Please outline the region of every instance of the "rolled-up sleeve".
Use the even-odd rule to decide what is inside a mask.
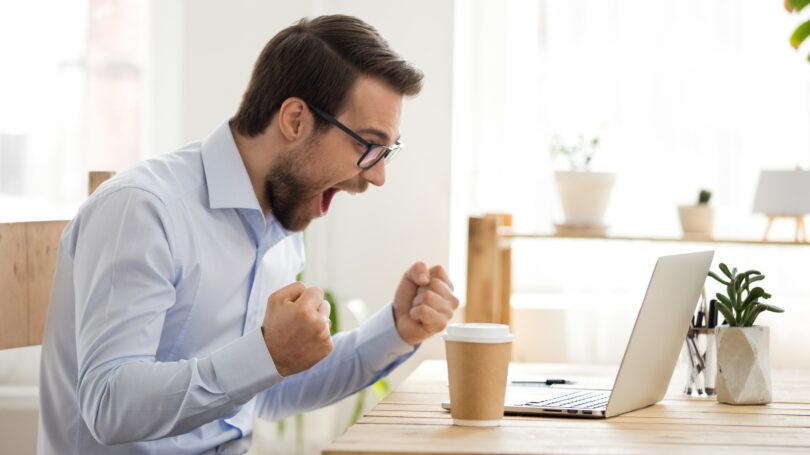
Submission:
[[[179,434],[232,413],[258,393],[281,381],[259,331],[250,332],[204,357],[171,362],[157,362],[156,355],[166,314],[175,303],[175,267],[171,219],[163,202],[149,191],[125,187],[105,196],[75,222],[79,223],[74,256],[74,283],[76,302],[76,330],[78,373],[78,396],[82,417],[94,437],[103,444],[156,439]]]

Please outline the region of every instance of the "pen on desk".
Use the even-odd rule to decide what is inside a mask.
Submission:
[[[700,373],[703,369],[703,362],[698,351],[693,337],[688,337],[687,340],[688,349],[690,354],[690,358],[692,369],[692,379],[698,395],[703,395],[703,390],[702,377]]]
[[[692,350],[691,346],[689,342],[689,338],[687,337],[686,345],[687,349],[687,384],[684,391],[687,396],[692,394],[693,387],[697,387],[694,359],[692,355]]]
[[[576,384],[576,382],[571,380],[563,379],[555,379],[550,379],[531,381],[525,381],[515,380],[510,382],[510,384],[515,385],[543,385],[547,386],[558,385],[567,385]]]
[[[707,326],[709,330],[706,336],[707,340],[707,344],[705,356],[705,370],[704,374],[705,380],[705,388],[706,394],[710,396],[715,395],[715,386],[717,365],[716,362],[716,356],[715,335],[714,330],[717,325],[718,312],[716,303],[716,300],[711,300],[709,306],[709,312],[707,318]]]
[[[709,317],[708,308],[705,308],[705,300],[698,311],[697,324],[698,328],[692,341],[694,346],[698,362],[698,381],[700,382],[698,385],[698,395],[702,395],[704,390],[706,389],[706,363],[705,359],[706,351],[706,327],[708,324]]]

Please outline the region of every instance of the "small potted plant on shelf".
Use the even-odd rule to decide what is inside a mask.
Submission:
[[[712,237],[714,214],[714,210],[709,204],[712,194],[708,189],[701,189],[698,198],[697,204],[693,205],[682,205],[678,207],[679,216],[684,238],[703,239],[711,239]]]
[[[707,275],[725,286],[726,293],[717,293],[717,308],[725,319],[725,324],[716,328],[716,344],[718,369],[716,383],[718,402],[738,405],[747,404],[768,404],[771,400],[771,391],[769,349],[769,328],[765,326],[755,326],[754,322],[763,311],[782,313],[784,309],[762,302],[772,297],[761,287],[751,285],[766,278],[758,271],[754,270],[738,273],[736,268],[730,269],[722,262],[719,266],[722,276],[710,271]]]
[[[599,137],[586,138],[581,134],[576,143],[566,144],[556,135],[552,142],[551,149],[552,159],[563,155],[568,163],[569,171],[555,171],[555,179],[559,192],[565,220],[563,224],[557,226],[558,230],[565,231],[570,230],[604,235],[605,228],[603,220],[608,204],[612,188],[615,183],[616,177],[615,173],[593,172],[590,168],[592,160],[600,144]]]

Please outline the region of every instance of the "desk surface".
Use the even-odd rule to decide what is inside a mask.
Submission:
[[[344,434],[323,451],[326,455],[352,453],[381,454],[416,453],[420,454],[545,453],[649,453],[653,452],[702,453],[724,449],[733,449],[728,453],[810,453],[810,371],[773,371],[773,403],[763,406],[734,406],[718,404],[714,399],[683,397],[680,392],[682,385],[677,371],[665,399],[656,405],[606,420],[563,418],[506,416],[500,428],[469,428],[453,426],[449,413],[440,409],[440,403],[448,398],[445,361],[428,361],[423,363],[392,393]],[[510,376],[564,377],[585,380],[610,374],[610,370],[594,367],[527,364],[511,364]]]

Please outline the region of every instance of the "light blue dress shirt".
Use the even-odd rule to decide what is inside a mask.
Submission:
[[[334,351],[310,370],[284,378],[278,374],[260,333],[269,294],[293,281],[304,265],[302,233],[288,232],[272,216],[264,217],[226,121],[205,140],[156,159],[145,161],[100,186],[62,233],[42,352],[38,453],[43,454],[159,454],[244,453],[250,444],[253,413],[271,421],[330,404],[365,387],[390,371],[414,351],[396,332],[391,305],[387,305],[360,328],[334,336]]]

